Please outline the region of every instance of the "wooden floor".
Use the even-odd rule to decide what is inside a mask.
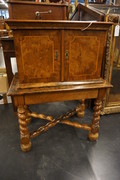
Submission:
[[[66,180],[120,180],[120,114],[102,116],[100,123],[101,126],[100,131],[100,135],[99,140],[95,143],[87,141],[87,131],[82,130],[73,128],[65,125],[58,125],[50,130],[46,133],[32,140],[33,146],[31,151],[27,153],[23,153],[20,149],[19,144],[19,131],[18,126],[17,119],[13,112],[12,104],[6,105],[0,105],[0,180]],[[35,111],[57,116],[62,113],[66,112],[71,109],[75,107],[77,103],[76,101],[71,102],[51,103],[31,106],[32,110]],[[40,120],[33,120],[30,126],[30,129],[35,129],[41,124]],[[91,120],[92,116],[92,112],[90,110],[86,110],[86,115],[82,122]],[[73,120],[77,118],[74,116]]]

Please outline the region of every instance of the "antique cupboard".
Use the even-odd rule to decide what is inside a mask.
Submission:
[[[106,68],[109,63],[113,28],[111,23],[95,23],[85,22],[83,23],[78,21],[74,22],[66,21],[44,21],[36,20],[38,21],[20,20],[8,20],[7,23],[13,31],[15,50],[17,61],[18,71],[18,75],[15,76],[10,88],[9,93],[12,97],[18,113],[21,142],[21,149],[28,152],[31,148],[31,139],[36,136],[46,131],[59,123],[65,124],[89,131],[88,135],[90,140],[94,141],[98,138],[100,113],[102,105],[102,101],[106,93],[106,90],[112,86],[107,80],[106,75]],[[72,100],[79,100],[82,99],[95,99],[95,104],[92,122],[89,124],[80,124],[78,121],[72,122],[68,119],[73,115],[78,114],[78,118],[81,111],[81,106],[78,105],[73,111],[61,116],[57,118],[43,114],[39,114],[29,111],[28,105],[49,102]],[[44,126],[42,126],[33,132],[29,132],[28,127],[28,123],[31,117],[38,118],[50,121]]]

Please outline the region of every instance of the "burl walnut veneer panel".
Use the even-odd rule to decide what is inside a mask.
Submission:
[[[58,21],[33,21],[9,20],[8,22],[13,30],[14,36],[14,40],[18,69],[19,80],[20,84],[28,84],[33,86],[33,83],[39,83],[62,82],[71,82],[71,81],[75,82],[85,80],[92,80],[96,79],[99,80],[103,77],[105,68],[106,54],[106,45],[108,37],[108,32],[110,31],[111,25],[110,23],[93,23],[91,24],[87,22],[81,23],[82,22]]]

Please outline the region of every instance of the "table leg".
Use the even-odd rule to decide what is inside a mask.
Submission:
[[[26,111],[26,113],[31,113],[31,110],[30,110],[28,105],[25,105],[24,107]],[[30,123],[32,119],[32,117],[28,116],[26,118],[27,124],[31,124]]]
[[[30,150],[31,148],[31,143],[29,131],[27,125],[27,120],[26,122],[27,116],[26,108],[23,106],[19,106],[17,111],[18,113],[19,123],[20,135],[21,143],[21,147],[22,151],[26,152]]]
[[[88,136],[91,141],[94,141],[98,139],[99,133],[99,124],[100,116],[102,105],[102,101],[98,99],[95,100],[95,105],[93,109],[94,109],[93,118],[91,126],[91,129],[92,127],[91,131],[90,131]]]
[[[8,104],[7,97],[7,95],[5,94],[3,94],[3,100],[4,104]]]
[[[80,101],[80,102],[76,109],[77,113],[77,116],[82,118],[83,116],[84,118],[85,110],[85,100],[83,99],[81,100]]]

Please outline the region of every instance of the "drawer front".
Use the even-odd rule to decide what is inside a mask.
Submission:
[[[23,3],[25,4],[19,3],[20,4],[14,3],[10,4],[9,5],[9,13],[10,19],[15,19],[32,20],[38,19],[45,20],[63,20],[67,18],[66,11],[67,13],[67,6],[61,6],[60,4],[58,5],[53,5],[33,4]]]

